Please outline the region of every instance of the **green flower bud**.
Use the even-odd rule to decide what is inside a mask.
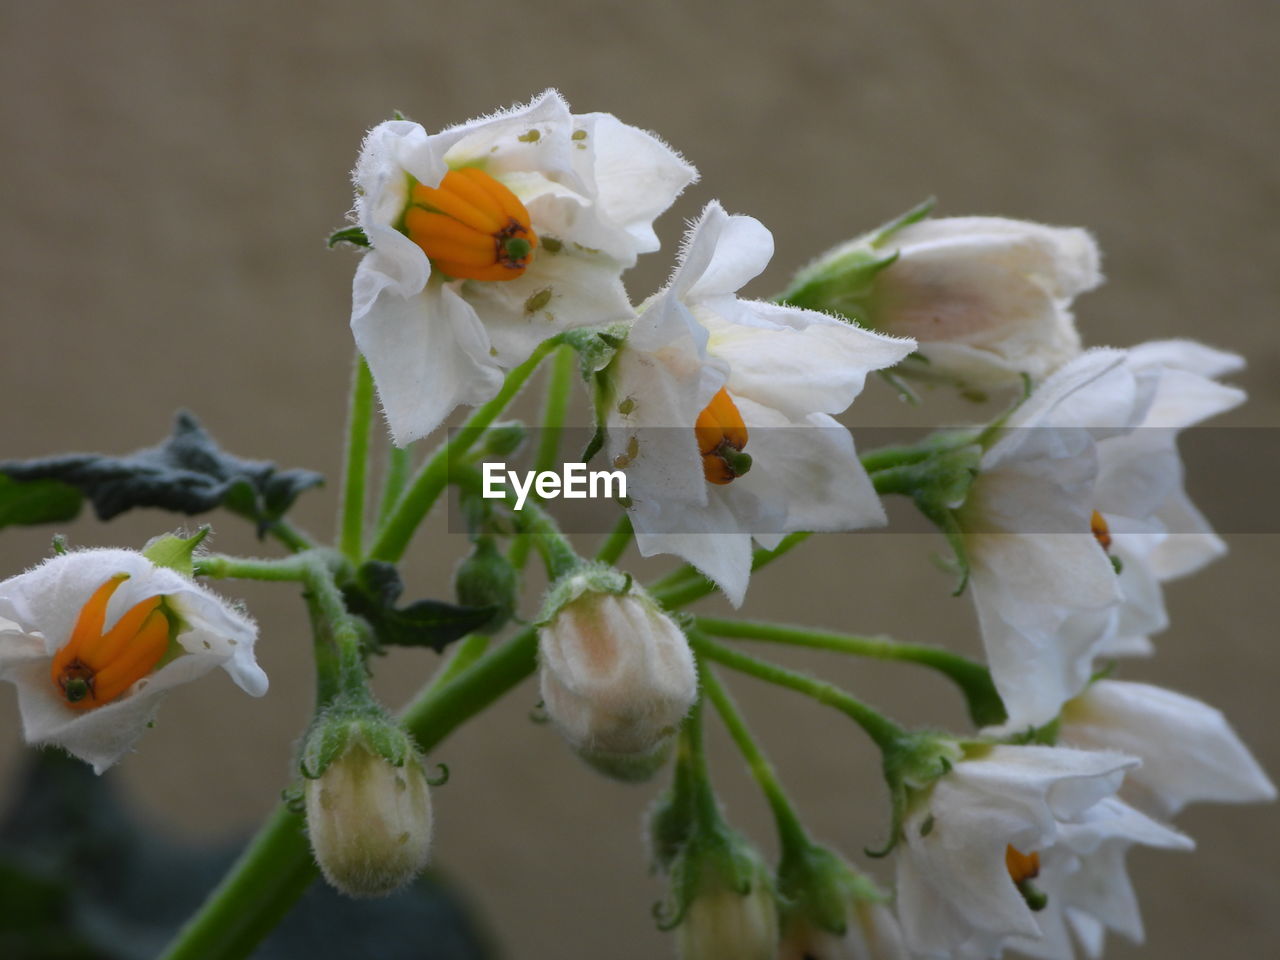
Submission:
[[[527,429],[521,421],[503,421],[492,425],[485,431],[482,448],[486,457],[500,458],[509,456],[517,451],[523,444],[527,436]]]
[[[496,632],[509,621],[516,608],[518,588],[518,575],[506,556],[499,550],[492,536],[482,536],[476,540],[472,553],[461,562],[455,573],[455,590],[459,603],[469,607],[497,607],[495,614],[481,629],[491,633]]]

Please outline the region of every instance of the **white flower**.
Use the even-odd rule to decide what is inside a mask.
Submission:
[[[750,573],[752,537],[764,547],[774,547],[788,531],[844,530],[883,524],[884,511],[855,453],[851,436],[830,416],[844,411],[862,390],[867,373],[896,364],[914,348],[914,342],[876,334],[820,313],[736,298],[735,291],[762,271],[774,251],[771,234],[754,218],[728,215],[712,202],[686,236],[683,253],[667,287],[647,303],[610,369],[612,394],[607,412],[608,448],[614,466],[626,469],[636,541],[643,556],[672,552],[690,562],[716,582],[736,606],[742,602]]]
[[[1120,585],[1124,599],[1115,633],[1098,652],[1109,656],[1151,652],[1150,636],[1168,625],[1160,583],[1191,573],[1225,553],[1226,547],[1186,494],[1177,442],[1180,431],[1237,406],[1246,399],[1243,390],[1218,383],[1215,378],[1242,368],[1242,358],[1189,341],[1151,341],[1126,350],[1125,365],[1136,377],[1154,378],[1154,394],[1135,430],[1103,438],[1098,445],[1099,473],[1093,503],[1110,532],[1109,552],[1121,562]]]
[[[623,779],[642,779],[656,768],[697,695],[697,670],[684,633],[652,600],[633,586],[623,594],[587,589],[585,582],[580,592],[557,611],[551,621],[539,628],[539,647],[541,696],[548,715],[573,748],[596,767]]]
[[[1082,856],[1096,854],[1108,839],[1162,846],[1185,846],[1187,841],[1110,798],[1138,760],[1119,754],[1037,746],[995,746],[972,753],[913,800],[897,852],[897,903],[904,934],[911,951],[926,957],[989,957],[998,955],[1009,940],[1041,941],[1047,932],[1040,920],[1046,908],[1056,910],[1069,903],[1116,927],[1117,918],[1086,898],[1095,887],[1068,888],[1059,881]],[[1115,890],[1126,884],[1119,858],[1098,860],[1089,876]]]
[[[1164,849],[1189,850],[1195,845],[1188,837],[1157,822],[1115,798],[1106,798],[1084,813],[1078,822],[1061,824],[1059,842],[1039,856],[1035,887],[1047,898],[1043,909],[1035,914],[1042,936],[1036,940],[1015,936],[1007,945],[1023,954],[1047,960],[1072,960],[1075,954],[1068,931],[1072,932],[1090,957],[1100,957],[1106,930],[1114,931],[1139,944],[1144,936],[1137,900],[1124,865],[1128,848],[1135,844]]]
[[[371,366],[395,442],[403,444],[429,434],[455,406],[482,403],[498,391],[504,371],[522,362],[539,342],[565,329],[628,319],[633,315],[619,276],[642,253],[659,249],[652,222],[697,174],[660,140],[607,114],[573,115],[558,93],[548,90],[528,105],[431,134],[414,122],[385,121],[368,134],[355,173],[357,219],[372,245],[355,274],[351,323],[358,346]]]
[[[57,744],[102,772],[129,751],[152,718],[161,699],[174,688],[221,666],[244,691],[256,697],[266,693],[268,680],[254,659],[255,625],[230,604],[172,570],[156,566],[137,552],[114,549],[81,550],[49,559],[34,569],[0,583],[0,615],[17,626],[0,633],[0,677],[16,685],[25,738],[31,744]]]
[[[1148,684],[1101,679],[1064,706],[1059,735],[1066,744],[1085,748],[1118,750],[1142,759],[1142,766],[1128,775],[1123,792],[1141,806],[1166,817],[1176,814],[1186,805],[1195,802],[1249,803],[1274,800],[1277,791],[1221,712],[1197,700]]]
[[[1024,373],[1039,382],[1080,352],[1080,340],[1070,308],[1074,297],[1101,284],[1098,248],[1087,231],[992,217],[926,219],[894,232],[881,246],[884,253],[897,252],[897,259],[877,275],[866,308],[866,323],[874,329],[919,341],[918,352],[927,364],[905,364],[901,372],[954,381],[977,388],[1015,384]]]
[[[842,935],[829,932],[811,923],[794,924],[783,937],[777,960],[911,960],[897,920],[890,908],[886,904],[863,900],[854,900],[850,905],[846,932]]]
[[[1112,564],[1092,532],[1093,498],[1097,476],[1097,437],[1116,424],[1127,430],[1142,414],[1147,391],[1122,369],[1122,352],[1094,349],[1050,377],[1009,419],[995,443],[984,454],[978,475],[958,516],[971,565],[970,587],[977,610],[992,677],[1006,707],[1011,728],[1042,724],[1054,718],[1062,704],[1081,690],[1090,678],[1094,655],[1115,629],[1123,596]]]

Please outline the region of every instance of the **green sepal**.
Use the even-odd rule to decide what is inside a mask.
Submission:
[[[877,276],[899,258],[896,251],[886,252],[882,249],[898,231],[927,217],[936,202],[931,198],[872,231],[835,247],[813,261],[798,272],[787,289],[775,299],[780,303],[807,309],[836,314],[865,327],[873,327],[870,304]]]
[[[21,482],[0,473],[0,528],[15,525],[31,525],[71,521],[78,515],[84,497],[76,487],[55,479],[44,479]]]
[[[976,475],[984,449],[975,442],[957,446],[946,446],[955,439],[939,438],[935,450],[921,447],[921,459],[869,471],[878,494],[895,493],[911,497],[922,514],[939,528],[951,547],[958,583],[953,593],[958,596],[965,590],[971,572],[964,535],[957,513],[966,500]],[[904,458],[912,451],[904,451]]]
[[[556,580],[549,589],[534,625],[544,626],[550,623],[563,608],[587,593],[601,593],[619,596],[632,592],[643,599],[649,599],[634,582],[630,574],[624,573],[611,566],[584,561],[573,570]]]
[[[659,929],[671,930],[682,922],[691,904],[700,896],[713,896],[725,890],[743,897],[749,896],[761,884],[772,896],[776,896],[767,867],[760,855],[748,840],[729,827],[718,814],[712,818],[701,816],[696,818],[691,832],[672,861],[668,870],[669,889],[667,901],[655,907],[655,916]]]
[[[346,244],[361,248],[371,248],[371,242],[362,227],[352,226],[334,231],[327,239],[327,247],[331,249],[339,244]]]
[[[346,585],[343,592],[349,610],[368,621],[374,632],[378,646],[428,647],[440,651],[450,643],[481,628],[491,620],[498,611],[494,606],[475,607],[461,606],[430,599],[419,600],[402,607],[397,605],[404,588],[400,574],[394,565],[379,561],[369,561],[358,569],[352,582]]]
[[[571,330],[561,335],[563,340],[577,351],[581,376],[591,392],[595,429],[580,457],[581,462],[589,463],[602,447],[606,438],[606,412],[613,396],[612,383],[607,371],[620,348],[625,344],[628,328],[626,324],[620,323],[602,327]]]
[[[851,904],[858,901],[875,903],[886,902],[889,898],[871,879],[857,871],[842,858],[826,848],[812,843],[785,849],[778,867],[776,884],[784,928],[791,923],[809,923],[838,936],[844,936],[848,926],[848,912]]]
[[[195,552],[211,531],[211,527],[204,525],[194,534],[188,537],[184,537],[174,534],[165,534],[152,539],[141,551],[144,556],[157,566],[169,568],[188,578],[193,578],[194,574],[193,556]]]

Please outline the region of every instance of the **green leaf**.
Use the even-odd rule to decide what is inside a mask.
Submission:
[[[0,461],[0,476],[25,484],[40,481],[55,481],[62,486],[74,488],[90,500],[98,517],[105,521],[137,507],[153,507],[190,515],[204,513],[221,505],[256,522],[261,536],[290,508],[301,491],[323,484],[323,477],[314,471],[298,469],[278,470],[272,462],[245,460],[223,451],[189,411],[178,413],[172,435],[161,444],[122,456],[98,454],[70,454],[25,461]],[[69,494],[60,514],[46,519],[68,519]],[[0,486],[0,514],[4,513],[5,488]]]
[[[79,490],[58,480],[44,479],[23,482],[0,474],[0,528],[13,525],[29,525],[69,521],[75,518],[79,512],[83,498]]]
[[[380,645],[427,647],[440,651],[451,642],[486,625],[499,611],[498,606],[466,607],[428,599],[420,600],[401,607],[396,606],[404,588],[399,572],[394,565],[379,561],[369,561],[358,570],[354,582],[344,590],[347,605],[351,612],[365,618],[373,628]]]
[[[335,231],[328,236],[327,245],[330,249],[341,243],[363,248],[371,248],[371,243],[363,229],[357,225]]]

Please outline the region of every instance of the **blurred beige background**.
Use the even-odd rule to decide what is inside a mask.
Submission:
[[[754,292],[767,295],[810,255],[935,193],[945,214],[995,213],[1093,228],[1104,249],[1109,283],[1077,307],[1088,340],[1121,345],[1167,335],[1195,336],[1248,355],[1251,404],[1224,423],[1269,426],[1280,424],[1276,89],[1280,6],[1267,2],[841,2],[436,4],[405,2],[3,3],[0,8],[3,241],[0,458],[73,450],[126,451],[158,440],[177,406],[191,406],[230,450],[324,471],[335,483],[303,497],[297,520],[318,533],[330,533],[351,346],[345,321],[353,256],[323,248],[351,202],[347,176],[364,130],[397,108],[430,127],[460,121],[557,85],[579,111],[605,110],[658,132],[700,167],[703,179],[658,226],[669,248],[643,261],[628,283],[642,297],[665,277],[682,222],[713,196],[773,228],[779,255]],[[529,684],[439,748],[454,777],[437,795],[438,865],[463,884],[512,959],[667,956],[648,914],[663,887],[647,875],[640,814],[659,786],[626,787],[596,778],[527,715],[537,696]],[[164,829],[213,840],[243,834],[271,807],[287,779],[292,741],[309,716],[311,675],[302,606],[289,588],[236,587],[262,623],[261,658],[274,684],[269,698],[248,700],[219,675],[168,702],[142,750],[109,773]],[[1194,855],[1138,852],[1130,859],[1149,930],[1145,949],[1112,943],[1111,957],[1263,956],[1277,949],[1280,835],[1275,808],[1196,808],[1178,820],[1201,844]],[[1277,539],[1236,535],[1229,559],[1168,592],[1174,624],[1154,661],[1126,666],[1123,675],[1176,687],[1222,707],[1273,774],[1280,774],[1276,722]],[[744,613],[976,649],[972,611],[929,560],[939,543],[924,535],[829,536],[756,581]],[[734,678],[734,686],[816,833],[866,866],[858,850],[884,836],[886,809],[873,754],[851,724],[798,698]],[[931,675],[815,655],[781,658],[828,674],[910,722],[960,722],[958,698]],[[770,846],[765,809],[718,731],[716,764],[732,819]],[[411,551],[412,590],[441,595],[462,542],[438,529]],[[136,544],[176,523],[168,515],[138,512],[106,528],[87,517],[66,530],[75,544]],[[377,682],[388,702],[401,703],[434,666],[434,654],[394,655]],[[0,533],[0,569],[14,573],[46,554],[51,529]],[[0,801],[20,752],[14,696],[0,690]],[[902,417],[896,401],[875,384],[855,413],[862,424]],[[214,516],[219,550],[264,552],[234,518]],[[1233,476],[1199,474],[1196,487],[1231,490]],[[945,420],[953,409],[940,394],[920,416]]]

